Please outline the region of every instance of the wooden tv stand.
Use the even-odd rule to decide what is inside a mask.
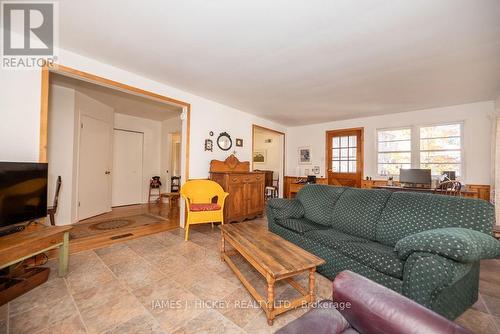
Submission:
[[[26,259],[41,253],[57,248],[59,249],[59,267],[58,274],[61,278],[66,275],[68,270],[69,250],[69,230],[73,227],[69,226],[38,226],[28,226],[25,230],[1,237],[0,238],[0,269],[6,268]]]

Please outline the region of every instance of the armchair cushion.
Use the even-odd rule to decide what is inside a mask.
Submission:
[[[405,260],[414,252],[425,252],[440,255],[447,258],[464,263],[474,262],[482,259],[499,257],[500,253],[500,242],[491,236],[481,232],[464,228],[439,228],[412,234],[400,240],[396,243],[395,248],[400,259]]]
[[[193,203],[188,207],[190,207],[190,211],[196,212],[205,211],[213,211],[220,210],[221,208],[221,206],[219,204],[215,203]]]
[[[274,216],[277,219],[300,218],[304,217],[304,209],[300,201],[296,199],[287,199],[273,198],[268,201],[267,205],[273,210]]]

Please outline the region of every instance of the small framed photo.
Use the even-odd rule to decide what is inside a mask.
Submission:
[[[243,139],[240,138],[236,138],[235,146],[236,145],[238,147],[243,147]]]
[[[298,159],[299,164],[311,164],[311,148],[309,147],[299,147],[298,150]]]
[[[205,151],[213,151],[213,141],[211,139],[207,139],[206,138],[204,147]]]
[[[267,154],[266,150],[255,150],[253,153],[253,160],[251,160],[255,163],[266,163],[267,159]]]

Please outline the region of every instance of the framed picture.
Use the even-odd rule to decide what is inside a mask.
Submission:
[[[213,151],[213,141],[211,139],[207,139],[206,138],[204,147],[205,151]]]
[[[299,147],[298,150],[299,164],[311,164],[311,151],[310,147]]]
[[[243,147],[243,139],[237,138],[236,139],[236,146],[239,147]]]
[[[266,163],[267,159],[267,154],[266,150],[254,150],[253,155],[253,162],[256,163]]]

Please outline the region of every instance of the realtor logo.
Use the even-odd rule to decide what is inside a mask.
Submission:
[[[56,8],[57,4],[52,2],[9,2],[2,2],[1,10],[2,26],[2,68],[39,67],[48,62],[54,62],[56,27]]]

